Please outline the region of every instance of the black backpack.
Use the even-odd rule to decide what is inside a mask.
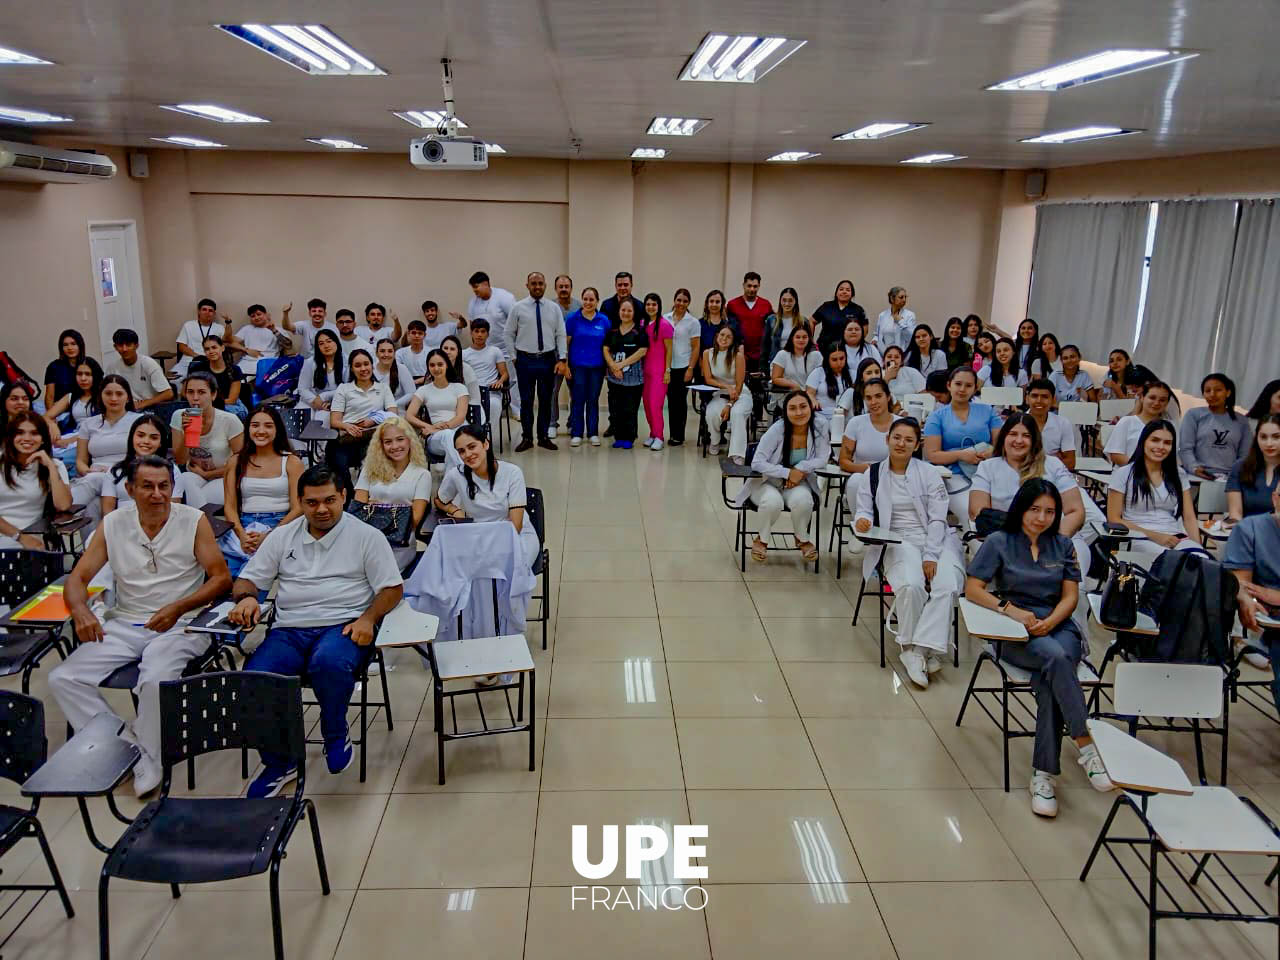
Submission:
[[[1169,662],[1224,664],[1230,661],[1231,651],[1230,633],[1237,613],[1239,585],[1236,576],[1216,561],[1203,554],[1182,550],[1166,550],[1153,563],[1140,593],[1139,606],[1151,614],[1159,626],[1159,635],[1138,637],[1137,655],[1141,658]]]

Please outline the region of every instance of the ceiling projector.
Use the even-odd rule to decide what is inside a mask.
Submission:
[[[420,169],[462,171],[488,169],[486,144],[480,140],[442,136],[429,136],[411,140],[409,148],[409,157],[413,166]]]

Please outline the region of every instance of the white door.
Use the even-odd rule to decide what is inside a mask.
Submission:
[[[103,355],[110,355],[112,336],[116,329],[129,328],[137,332],[139,339],[139,353],[149,353],[141,282],[136,225],[132,221],[119,223],[89,223],[92,279]]]

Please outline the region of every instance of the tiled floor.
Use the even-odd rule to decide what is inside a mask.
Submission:
[[[291,958],[610,958],[920,958],[1133,958],[1146,954],[1145,916],[1136,897],[1107,860],[1084,885],[1076,878],[1110,801],[1088,789],[1067,748],[1057,822],[1034,819],[1025,792],[1030,743],[1013,744],[1014,792],[1001,791],[1000,738],[976,710],[956,729],[954,718],[974,659],[971,643],[963,638],[961,669],[947,668],[924,693],[879,664],[872,604],[851,628],[858,579],[849,566],[840,583],[826,557],[819,577],[785,554],[740,574],[731,551],[733,517],[721,503],[718,470],[691,448],[628,452],[563,446],[559,453],[527,453],[519,461],[548,504],[553,622],[545,654],[529,629],[539,673],[538,769],[529,773],[523,738],[460,741],[447,748],[448,783],[438,787],[426,675],[408,652],[399,654],[390,677],[397,724],[390,734],[380,722],[371,733],[369,782],[360,785],[355,770],[330,778],[317,755],[308,773],[308,792],[316,797],[334,892],[322,898],[305,829],[296,833],[282,876],[286,947]],[[706,911],[573,909],[570,829],[585,822],[597,834],[601,824],[708,824]],[[187,891],[175,902],[164,889],[116,883],[112,897],[113,957],[195,960],[271,955],[266,880],[261,877]],[[41,808],[78,912],[71,922],[47,898],[2,950],[5,957],[66,959],[96,957],[96,881],[102,858],[89,847],[70,801]],[[1280,820],[1280,758],[1275,729],[1242,708],[1233,713],[1232,782]],[[1159,930],[1163,960],[1274,956],[1275,931],[1169,921]],[[240,792],[238,757],[202,762],[199,793]],[[33,849],[17,848],[3,858],[4,879],[40,876]],[[61,743],[63,718],[48,699],[51,747]],[[647,868],[644,883],[666,882],[670,860]],[[1163,740],[1191,769],[1189,741]],[[602,883],[626,884],[620,868]]]

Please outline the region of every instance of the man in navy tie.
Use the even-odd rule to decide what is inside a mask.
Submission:
[[[531,272],[526,281],[529,296],[517,302],[509,313],[505,332],[509,347],[514,353],[521,407],[522,441],[515,447],[517,453],[532,449],[536,438],[537,445],[551,451],[559,448],[547,437],[552,415],[553,389],[556,374],[564,375],[566,371],[567,342],[563,311],[555,300],[546,298],[546,278],[541,272]],[[535,427],[534,395],[537,391],[536,432]]]

